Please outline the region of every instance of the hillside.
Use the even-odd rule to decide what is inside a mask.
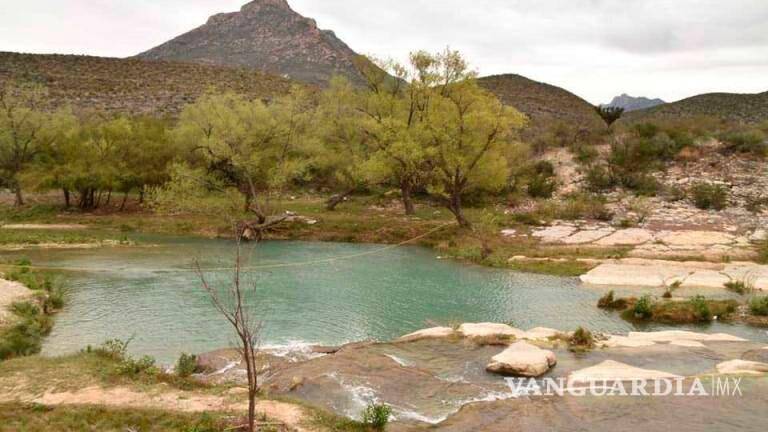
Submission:
[[[239,12],[216,14],[203,25],[138,55],[138,58],[150,60],[167,60],[250,67],[271,73],[314,84],[325,84],[335,75],[345,76],[355,83],[362,84],[363,80],[354,63],[359,56],[331,31],[319,29],[314,19],[306,18],[293,11],[285,0],[256,0],[244,5]]]
[[[618,107],[622,108],[627,112],[654,107],[656,106],[665,104],[666,102],[658,98],[652,99],[644,97],[632,97],[625,93],[621,95],[614,97],[610,103],[603,105],[610,107]]]
[[[626,121],[640,121],[650,119],[670,119],[703,116],[710,116],[732,121],[751,123],[759,123],[768,120],[768,91],[757,94],[711,93],[694,96],[680,101],[659,106],[648,109],[631,112],[626,115]]]
[[[265,98],[286,93],[292,84],[289,80],[249,69],[171,62],[107,58],[67,55],[37,55],[0,52],[0,83],[10,79],[31,80],[45,85],[49,91],[53,107],[70,104],[74,109],[101,110],[113,113],[165,115],[173,116],[179,112],[183,105],[192,101],[208,89],[230,90],[256,98]]]
[[[480,77],[479,84],[499,97],[501,101],[516,108],[530,117],[534,128],[543,127],[548,123],[560,121],[575,126],[591,128],[605,126],[591,104],[585,100],[561,88],[548,84],[534,81],[522,76],[513,74]]]

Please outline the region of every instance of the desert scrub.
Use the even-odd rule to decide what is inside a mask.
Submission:
[[[723,144],[723,150],[730,153],[736,152],[741,153],[749,153],[763,157],[768,156],[768,138],[765,133],[758,129],[748,129],[744,130],[738,130],[725,133],[720,135],[720,139]]]
[[[750,311],[753,315],[762,316],[768,316],[768,296],[756,296],[749,301],[749,307]]]
[[[723,185],[706,183],[698,183],[692,187],[691,192],[693,201],[696,207],[704,210],[711,209],[719,211],[727,207],[727,191]]]
[[[180,377],[184,378],[188,377],[192,375],[198,371],[197,356],[193,354],[182,353],[177,361],[175,368],[175,373]]]
[[[32,355],[40,352],[43,338],[50,333],[52,326],[52,320],[49,315],[45,314],[36,304],[29,302],[16,302],[10,307],[13,317],[14,323],[0,332],[0,360],[4,360],[16,357]]]
[[[388,405],[372,403],[366,407],[361,416],[363,424],[372,428],[375,430],[383,431],[388,423],[393,410]]]
[[[130,408],[111,408],[92,406],[46,406],[35,404],[13,402],[0,404],[0,422],[2,430],[34,432],[61,431],[80,431],[84,430],[105,431],[202,432],[216,432],[224,430],[231,426],[224,415],[212,413],[192,414],[158,410]]]

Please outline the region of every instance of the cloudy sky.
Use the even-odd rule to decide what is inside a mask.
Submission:
[[[316,19],[321,27],[333,30],[357,52],[402,59],[413,49],[439,50],[448,45],[463,52],[482,75],[511,72],[566,88],[594,103],[606,102],[619,93],[663,98],[670,101],[705,92],[720,91],[754,93],[768,90],[768,0],[390,0],[383,2],[352,0],[289,0],[294,10]],[[0,50],[42,53],[69,53],[122,57],[136,54],[201,24],[213,13],[237,10],[244,0],[0,0]]]

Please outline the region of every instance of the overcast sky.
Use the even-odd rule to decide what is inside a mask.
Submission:
[[[512,72],[566,88],[594,103],[606,102],[619,93],[665,98],[668,102],[701,93],[716,91],[754,93],[768,90],[768,0],[392,0],[375,2],[356,0],[288,0],[295,11],[316,19],[321,28],[331,29],[357,52],[401,59],[414,49],[440,50],[448,45],[463,52],[482,75]],[[69,53],[121,57],[134,55],[204,23],[213,13],[237,10],[247,0],[0,0],[0,50],[41,53]]]

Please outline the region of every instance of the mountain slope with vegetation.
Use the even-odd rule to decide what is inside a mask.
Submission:
[[[109,58],[69,55],[43,55],[0,52],[0,85],[10,80],[36,83],[45,86],[48,92],[47,103],[53,108],[69,105],[76,110],[83,110],[138,115],[175,116],[186,105],[208,90],[231,91],[253,98],[266,99],[287,93],[293,83],[287,79],[248,69],[172,62]]]
[[[748,123],[760,123],[768,120],[768,91],[756,94],[711,93],[694,96],[689,98],[648,109],[631,112],[626,115],[628,121],[643,121],[653,119],[662,119],[666,120],[704,116],[709,117],[714,117],[725,120]]]
[[[528,116],[531,120],[534,128],[541,127],[553,122],[562,122],[574,126],[590,128],[596,128],[605,126],[591,104],[585,100],[566,90],[549,84],[534,81],[520,75],[511,74],[483,77],[479,79],[479,84],[483,87],[496,95],[503,103],[513,106]]]
[[[355,65],[359,56],[331,31],[319,29],[313,19],[304,17],[292,10],[285,0],[256,0],[244,5],[239,12],[217,14],[211,17],[207,23],[158,46],[138,55],[141,59],[156,60],[190,61],[198,63],[249,67],[315,84],[325,84],[335,75],[344,76],[356,84],[365,84]]]

